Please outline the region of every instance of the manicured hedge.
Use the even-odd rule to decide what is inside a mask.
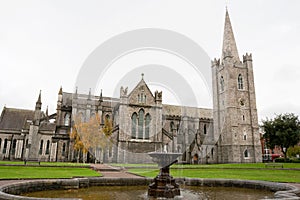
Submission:
[[[286,163],[300,163],[300,158],[287,158],[286,160],[283,158],[277,158],[276,157],[275,162]]]

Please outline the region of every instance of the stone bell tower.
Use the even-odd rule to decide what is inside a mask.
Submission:
[[[221,59],[214,59],[212,62],[213,99],[214,134],[215,141],[218,141],[218,163],[235,163],[258,162],[262,161],[260,138],[258,130],[258,124],[256,104],[255,90],[252,61],[252,54],[245,53],[242,61],[240,60],[227,8],[226,10],[222,54]]]

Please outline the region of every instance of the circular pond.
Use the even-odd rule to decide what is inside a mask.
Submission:
[[[120,199],[124,200],[141,199],[151,199],[153,198],[148,198],[147,193],[148,186],[96,186],[85,188],[64,190],[48,191],[42,191],[23,194],[23,196],[32,197],[55,198],[80,198],[84,200],[99,199],[103,200]],[[244,199],[251,200],[272,198],[274,197],[274,193],[264,190],[256,190],[244,188],[222,187],[209,187],[187,186],[183,186],[181,189],[181,196],[176,196],[175,199],[187,199],[191,200],[195,199],[212,200],[237,200]]]

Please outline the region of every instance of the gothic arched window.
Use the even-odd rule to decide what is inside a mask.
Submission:
[[[62,152],[62,156],[65,156],[66,148],[66,143],[63,143]]]
[[[151,119],[150,114],[147,114],[145,118],[145,139],[149,139],[150,131],[150,123]]]
[[[18,140],[14,139],[12,145],[12,153],[14,156],[16,149],[16,145],[17,141]]]
[[[41,155],[43,151],[43,140],[41,140],[40,143],[39,154]]]
[[[138,139],[143,139],[143,135],[144,131],[143,132],[144,124],[144,111],[142,108],[139,112],[138,125]]]
[[[47,140],[46,147],[46,154],[49,154],[50,150],[50,142],[51,141]]]
[[[137,114],[135,113],[134,112],[132,116],[131,131],[131,138],[135,139],[136,137],[136,130],[137,118]]]
[[[65,126],[69,126],[70,124],[70,115],[68,112],[65,116],[64,122],[66,122],[64,124]]]
[[[243,90],[244,89],[243,84],[243,78],[241,74],[239,74],[238,77],[238,89]]]
[[[224,79],[222,75],[220,79],[220,84],[221,92],[225,91],[224,90]]]
[[[6,152],[7,144],[8,140],[6,138],[4,141],[3,152],[1,153],[5,154]]]

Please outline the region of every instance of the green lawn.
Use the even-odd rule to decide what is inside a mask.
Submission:
[[[183,169],[175,168],[170,170],[172,176],[177,177],[201,178],[216,178],[233,179],[256,180],[260,180],[278,182],[291,182],[300,183],[300,171],[296,170],[280,170],[272,169],[268,168],[267,170],[261,169],[245,169],[241,168],[231,169],[218,168],[188,169]],[[129,172],[137,174],[148,177],[154,177],[158,174],[158,170],[148,169],[145,168],[141,169],[137,168],[128,169]]]
[[[211,164],[201,165],[181,164],[175,164],[170,167],[173,168],[178,168],[182,169],[189,168],[197,168],[195,169],[201,168],[205,168],[203,169],[210,168],[218,168],[216,169],[225,168],[239,168],[237,169],[244,168],[253,168],[257,169],[261,168],[265,168],[265,163],[246,163],[244,164]],[[111,165],[116,166],[128,168],[157,168],[157,164],[113,164]],[[300,163],[282,163],[284,168],[296,168],[300,169]]]
[[[42,167],[22,166],[0,166],[0,179],[19,179],[50,178],[71,178],[75,176],[100,176],[100,173],[87,168],[73,168],[75,167],[70,168],[66,167]]]

